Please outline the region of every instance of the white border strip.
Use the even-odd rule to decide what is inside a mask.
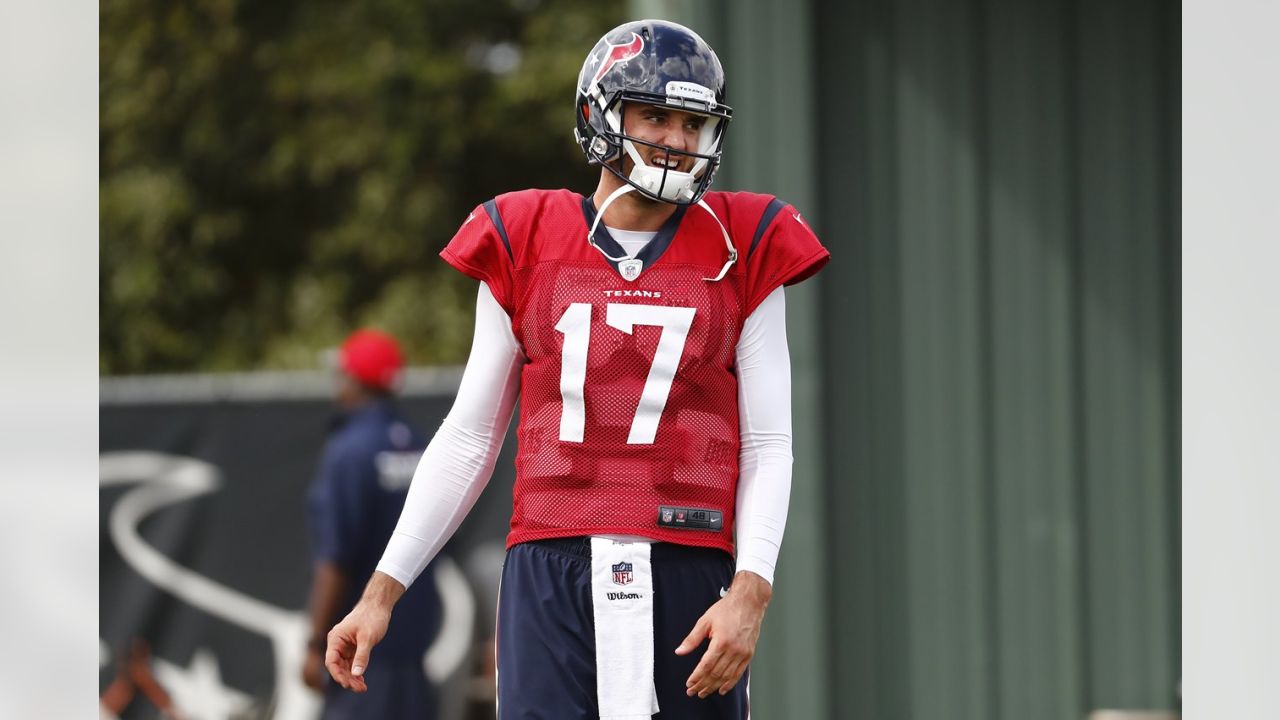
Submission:
[[[173,402],[195,402],[327,399],[333,397],[335,386],[333,373],[324,371],[263,371],[243,373],[152,375],[105,377],[99,379],[99,405],[131,405]],[[410,397],[452,396],[457,392],[463,373],[462,366],[408,368],[399,395]]]
[[[1280,662],[1280,617],[1275,599],[1280,595],[1280,522],[1280,455],[1276,449],[1280,422],[1280,333],[1276,332],[1280,292],[1276,230],[1280,223],[1276,170],[1280,162],[1280,87],[1277,83],[1276,27],[1280,26],[1280,3],[1257,0],[1200,1],[1183,4],[1182,118],[1183,324],[1182,338],[1182,612],[1183,718],[1277,718],[1275,683]]]

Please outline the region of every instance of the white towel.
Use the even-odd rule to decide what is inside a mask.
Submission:
[[[601,720],[649,720],[659,709],[654,682],[653,625],[653,584],[649,542],[626,542],[600,537],[592,537],[592,590],[595,631],[598,706]]]

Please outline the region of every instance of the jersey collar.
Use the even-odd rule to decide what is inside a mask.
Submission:
[[[635,255],[635,259],[641,260],[645,270],[653,266],[670,245],[688,206],[680,205],[667,221],[662,225],[653,238]],[[610,255],[617,257],[627,256],[626,251],[614,240],[602,222],[597,228],[593,239],[597,245]],[[596,217],[596,209],[591,196],[582,196],[582,208],[587,229],[591,227]],[[602,257],[621,276],[619,262]]]

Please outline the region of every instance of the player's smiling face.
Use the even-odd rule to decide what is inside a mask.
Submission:
[[[707,120],[706,116],[654,105],[629,103],[624,106],[623,119],[624,132],[634,138],[669,147],[676,151],[697,152],[701,129]],[[669,154],[657,148],[637,143],[634,147],[649,166],[691,172],[696,159],[686,155],[677,153]],[[624,172],[630,172],[629,158],[624,154]]]

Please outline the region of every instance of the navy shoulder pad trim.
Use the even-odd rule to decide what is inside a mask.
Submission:
[[[484,208],[500,236],[510,259],[514,262],[513,254],[509,238],[497,206],[496,199],[491,199],[484,203]]]
[[[747,254],[748,259],[754,251],[761,240],[765,231],[779,212],[785,207],[786,203],[775,197],[771,201],[766,208],[758,224],[754,234],[753,239]]]

